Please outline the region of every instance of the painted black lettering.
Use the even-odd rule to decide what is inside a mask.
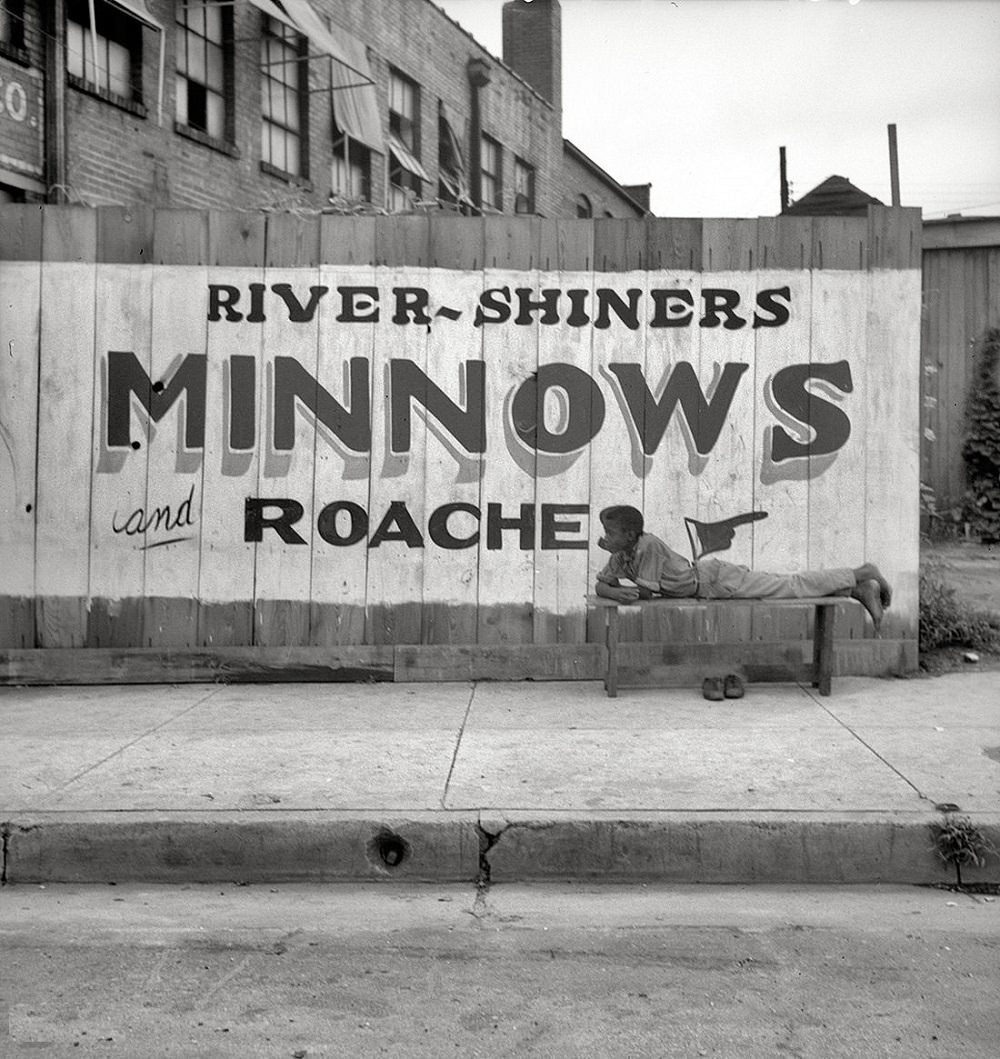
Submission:
[[[502,504],[490,502],[487,506],[487,550],[498,550],[502,549],[502,535],[505,530],[517,530],[519,534],[519,548],[523,551],[533,550],[535,537],[535,506],[529,503],[521,504],[519,515],[511,518],[504,518],[502,514]]]
[[[549,453],[568,453],[584,447],[597,435],[603,425],[606,410],[604,399],[594,379],[575,365],[557,362],[541,366],[536,373],[522,383],[515,394],[511,404],[512,425],[524,444],[532,449]],[[561,433],[551,432],[542,420],[546,390],[556,388],[564,392],[568,406],[565,428]]]
[[[181,395],[185,395],[184,444],[188,450],[204,448],[207,365],[207,357],[202,354],[187,354],[166,385],[155,391],[149,376],[134,354],[128,351],[108,351],[107,443],[110,448],[131,446],[131,394],[135,395],[152,421],[158,423]]]
[[[457,550],[475,546],[479,542],[480,534],[477,528],[469,537],[457,537],[452,534],[448,525],[448,521],[452,514],[463,512],[471,515],[478,521],[481,515],[479,507],[466,503],[456,502],[441,506],[433,511],[428,522],[428,532],[432,542],[442,548],[450,550]]]
[[[790,317],[790,306],[791,296],[790,287],[786,286],[781,288],[765,289],[758,292],[756,301],[758,308],[771,315],[767,318],[755,312],[753,322],[753,327],[776,327],[787,323]]]
[[[419,324],[430,324],[432,319],[427,312],[429,297],[428,292],[423,288],[397,287],[392,289],[395,297],[395,311],[391,322],[398,324],[407,324],[411,322]]]
[[[305,545],[306,541],[291,527],[301,519],[304,513],[303,505],[294,499],[286,498],[258,498],[248,497],[245,502],[245,517],[244,542],[261,542],[264,529],[273,529],[285,544]],[[273,517],[265,516],[264,509],[277,507],[280,513]]]
[[[371,429],[369,378],[369,361],[365,358],[351,358],[349,365],[350,412],[342,405],[294,358],[278,356],[274,359],[273,442],[276,451],[290,451],[295,445],[295,403],[298,398],[349,450],[366,453],[370,449]]]
[[[359,505],[350,501],[336,501],[323,506],[317,518],[317,530],[322,539],[331,545],[345,547],[358,543],[366,536],[369,526],[368,513]],[[342,512],[348,517],[349,527],[346,534],[340,533],[338,526],[338,517]]]
[[[572,504],[541,504],[540,546],[542,550],[586,550],[588,546],[587,539],[570,540],[560,539],[560,534],[570,533],[577,534],[581,533],[581,524],[579,520],[565,521],[560,516],[585,515],[589,510],[588,505]]]
[[[771,457],[774,463],[802,457],[813,457],[836,452],[847,442],[851,431],[851,421],[840,408],[808,391],[806,387],[810,379],[818,379],[828,383],[845,393],[853,392],[853,382],[849,363],[845,360],[826,364],[800,364],[787,366],[776,373],[770,386],[775,401],[782,410],[811,429],[814,435],[811,441],[804,443],[796,441],[781,425],[774,428]]]
[[[387,542],[399,541],[405,543],[408,548],[424,548],[424,541],[404,501],[391,501],[387,512],[369,542],[369,548],[376,548]]]
[[[637,330],[639,326],[639,301],[643,292],[639,289],[629,289],[626,293],[628,299],[627,303],[618,292],[612,289],[598,288],[596,294],[598,305],[598,313],[594,322],[594,327],[598,329],[606,329],[610,327],[610,311],[613,311],[620,321],[624,323],[630,330]]]
[[[710,401],[706,399],[692,365],[682,360],[672,369],[659,402],[653,396],[640,366],[632,363],[611,363],[608,368],[618,380],[624,398],[641,441],[644,453],[649,455],[655,452],[675,410],[679,406],[689,427],[696,451],[702,456],[710,453],[718,438],[732,403],[740,379],[750,366],[744,363],[729,363],[724,366],[720,380]]]
[[[727,289],[711,288],[703,288],[702,292],[703,304],[703,315],[699,322],[700,326],[710,328],[718,326],[720,322],[720,317],[723,313],[726,317],[722,323],[723,329],[732,330],[739,329],[745,326],[746,320],[735,312],[740,302],[740,297],[737,291]]]
[[[416,401],[431,415],[470,453],[481,453],[485,451],[486,437],[485,412],[485,363],[478,360],[464,362],[464,380],[460,379],[468,407],[464,409],[454,402],[411,360],[391,359],[390,364],[391,393],[390,398],[390,441],[392,451],[397,453],[408,452],[411,444],[411,430],[412,400]]]

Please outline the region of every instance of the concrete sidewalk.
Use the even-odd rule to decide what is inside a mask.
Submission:
[[[611,701],[597,682],[114,686],[0,689],[3,748],[0,793],[5,881],[257,881],[398,879],[471,880],[585,879],[693,882],[952,882],[955,874],[934,853],[932,825],[943,820],[941,805],[956,805],[1000,848],[1000,680],[995,672],[969,672],[933,679],[838,678],[828,699],[798,685],[751,685],[745,699],[707,703],[696,689],[630,690]],[[997,857],[986,868],[962,872],[967,881],[1000,880]]]

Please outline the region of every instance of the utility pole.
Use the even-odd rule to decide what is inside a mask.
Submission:
[[[896,129],[896,124],[888,124],[889,157],[891,190],[891,206],[900,207],[899,174]]]
[[[785,213],[789,205],[789,201],[786,160],[786,148],[782,145],[779,149],[780,190],[781,213]]]

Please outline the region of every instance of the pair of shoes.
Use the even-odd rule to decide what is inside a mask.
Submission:
[[[716,677],[708,677],[704,679],[702,686],[702,694],[705,699],[711,701],[722,701],[724,698],[724,688],[722,678]]]
[[[739,676],[735,674],[729,674],[724,678],[723,685],[723,691],[725,698],[735,699],[744,697],[744,686],[743,682]]]
[[[703,681],[702,690],[703,697],[710,701],[721,701],[725,698],[734,699],[743,698],[745,691],[743,682],[737,674],[729,674],[725,678],[713,677],[708,677]]]

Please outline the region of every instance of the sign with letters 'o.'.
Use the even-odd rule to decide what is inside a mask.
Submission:
[[[916,635],[917,377],[920,281],[917,269],[772,268],[617,271],[332,264],[306,267],[7,261],[0,263],[3,337],[0,473],[5,499],[3,597],[75,601],[111,620],[143,605],[134,643],[578,643],[586,638],[585,596],[608,556],[597,548],[599,510],[614,503],[640,507],[650,530],[693,559],[707,554],[779,572],[877,561],[898,589],[886,625],[898,638]],[[80,628],[59,632],[56,622],[43,646],[85,643]],[[239,612],[254,615],[241,635]]]

